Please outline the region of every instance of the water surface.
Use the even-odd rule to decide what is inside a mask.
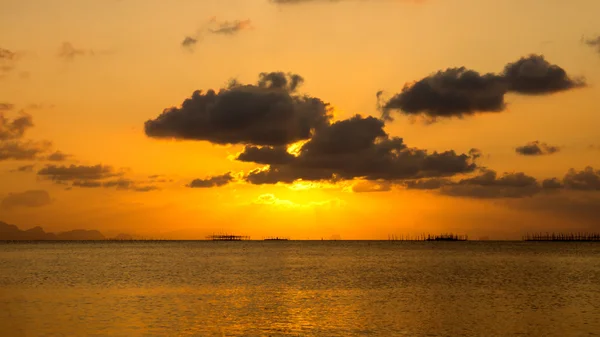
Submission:
[[[303,241],[271,242],[250,242],[61,242],[0,244],[0,336],[461,336],[600,336],[600,243],[452,242],[397,242]]]

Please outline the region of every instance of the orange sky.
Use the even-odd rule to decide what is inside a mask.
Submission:
[[[407,1],[377,0],[308,1],[283,5],[266,0],[191,1],[131,0],[0,0],[0,115],[0,220],[26,228],[40,225],[51,232],[80,228],[163,237],[198,238],[211,231],[231,231],[258,237],[276,235],[301,239],[340,236],[345,239],[380,239],[392,234],[450,231],[494,238],[518,238],[522,232],[537,230],[596,230],[600,196],[600,107],[598,83],[600,79],[600,44],[593,39],[600,34],[600,1],[445,0]],[[408,148],[465,154],[474,147],[482,152],[475,168],[442,177],[421,168],[419,175],[396,176],[379,179],[388,169],[366,159],[356,163],[371,164],[367,176],[352,172],[341,179],[257,185],[247,182],[250,171],[268,164],[235,160],[245,146],[261,146],[237,131],[242,140],[219,145],[206,140],[219,132],[212,124],[200,135],[201,125],[192,125],[197,141],[176,135],[165,138],[150,136],[143,124],[158,117],[166,109],[179,106],[197,90],[223,89],[231,79],[254,87],[261,72],[295,73],[305,80],[296,92],[276,92],[291,98],[305,94],[330,104],[334,115],[325,128],[356,115],[381,117],[376,92],[383,90],[382,103],[388,102],[408,84],[402,97],[418,99],[416,80],[443,97],[438,104],[432,97],[417,102],[420,107],[411,110],[404,99],[391,112],[394,121],[386,121],[383,129],[390,137],[401,137]],[[463,66],[481,73],[501,73],[506,65],[533,54],[543,55],[546,61],[567,71],[558,80],[550,75],[553,68],[528,70],[537,77],[534,93],[516,87],[522,80],[496,75],[505,105],[498,112],[480,111],[491,88],[467,89],[435,80],[433,73]],[[101,164],[112,167],[112,176],[55,176],[45,173],[49,164],[63,170],[73,164],[83,169]],[[440,189],[419,190],[407,188],[417,177],[449,178]],[[233,179],[225,185],[203,188],[186,187],[195,179],[207,179],[231,172]],[[515,149],[535,141],[558,148],[540,155],[519,155]],[[451,108],[448,100],[457,93],[478,108],[473,113]],[[526,186],[501,178],[504,172],[525,174],[538,180]],[[482,170],[496,170],[497,178],[483,183],[469,179],[486,173]],[[295,175],[306,174],[304,163],[279,166]],[[363,193],[375,175],[384,191]],[[274,133],[276,123],[267,118],[254,125]],[[333,171],[338,177],[354,167],[347,160]],[[557,176],[560,187],[544,188],[542,180]],[[57,151],[69,155],[55,162],[48,156]],[[241,116],[250,105],[232,102]],[[361,133],[355,130],[343,144],[349,146]],[[26,114],[33,125],[13,124]],[[14,144],[22,154],[24,147],[35,151],[16,158]],[[422,121],[433,114],[439,115],[434,124]],[[317,126],[304,141],[316,140]],[[321,164],[310,172],[329,172]],[[340,155],[329,152],[320,162]],[[576,173],[563,180],[571,167]],[[561,90],[547,89],[559,82]]]

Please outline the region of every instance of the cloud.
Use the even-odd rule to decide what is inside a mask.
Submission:
[[[412,84],[407,84],[400,93],[394,96],[382,105],[385,119],[390,119],[390,110],[398,110],[407,115],[424,115],[434,120],[439,117],[461,117],[481,112],[499,112],[505,108],[504,96],[507,90],[506,85],[502,77],[494,74],[482,74],[462,67],[460,68],[450,68],[443,71],[439,71]]]
[[[295,158],[295,156],[288,152],[286,146],[272,147],[266,147],[246,146],[243,151],[237,156],[236,160],[244,162],[252,162],[260,164],[273,164],[277,165],[288,164],[292,162]]]
[[[433,178],[431,179],[427,179],[415,180],[405,181],[404,184],[407,189],[424,190],[435,190],[439,189],[444,186],[453,184],[451,180],[444,178]]]
[[[286,208],[302,209],[318,207],[321,208],[328,208],[339,207],[345,205],[345,202],[339,199],[334,199],[322,201],[314,201],[304,204],[298,203],[288,200],[280,199],[274,195],[269,193],[270,194],[263,194],[256,198],[252,203],[256,205],[274,206]]]
[[[391,111],[396,111],[407,116],[422,116],[433,122],[440,118],[461,118],[479,113],[493,113],[503,111],[506,107],[504,98],[507,93],[512,92],[527,95],[545,95],[586,86],[584,78],[571,78],[564,69],[545,60],[544,56],[533,54],[506,65],[501,73],[497,74],[490,73],[482,74],[464,67],[447,69],[430,75],[411,84],[406,84],[401,92],[388,99],[383,99],[383,91],[377,92],[378,105],[384,119],[391,119]]]
[[[564,69],[545,60],[544,56],[532,54],[527,57],[524,57],[515,62],[506,65],[502,74],[507,81],[510,91],[527,95],[540,95],[549,94],[585,86],[585,80],[582,78],[571,78]]]
[[[191,182],[187,187],[194,188],[203,188],[218,187],[223,186],[233,181],[235,179],[230,172],[225,174],[204,179],[196,179]]]
[[[8,49],[0,47],[0,79],[4,77],[15,69],[18,61],[20,57],[20,55]]]
[[[600,191],[600,170],[594,170],[591,166],[579,171],[571,168],[561,180],[554,178],[545,179],[540,182],[535,178],[522,172],[506,173],[499,177],[495,171],[487,169],[482,170],[478,175],[455,182],[448,179],[426,179],[403,182],[407,189],[437,190],[441,195],[476,198],[515,198],[530,197],[543,192],[547,193],[561,191],[565,192],[582,191]]]
[[[541,189],[536,179],[521,172],[513,173],[506,173],[498,178],[496,171],[490,170],[484,170],[481,174],[473,177],[461,180],[455,184],[448,184],[441,186],[440,192],[444,195],[487,199],[492,198],[518,198],[532,196],[540,192]]]
[[[259,169],[252,171],[246,176],[246,180],[253,184],[291,183],[299,179],[307,181],[331,181],[360,179],[374,181],[388,181],[429,177],[440,177],[471,172],[477,167],[470,156],[465,154],[457,154],[453,151],[429,153],[425,150],[408,148],[401,138],[389,136],[384,130],[384,120],[357,115],[349,119],[338,121],[326,127],[317,129],[312,138],[299,148],[299,154],[288,163],[280,164],[268,162],[261,158],[261,164],[271,164],[267,169]],[[272,149],[263,151],[276,151]]]
[[[182,42],[182,44],[181,42],[182,47],[186,47],[188,48],[193,47],[197,42],[198,44],[198,37],[196,37],[186,36]]]
[[[65,161],[72,156],[67,154],[60,152],[62,151],[57,151],[53,153],[46,157],[47,160],[52,161]]]
[[[70,184],[71,187],[88,188],[114,188],[118,190],[126,190],[138,192],[145,192],[158,190],[158,186],[149,185],[145,182],[132,180],[124,177],[125,172],[116,170],[110,166],[105,166],[100,164],[91,166],[81,165],[72,165],[67,166],[47,165],[37,172],[38,176],[52,181],[59,184]]]
[[[27,130],[33,127],[33,122],[31,116],[22,112],[15,118],[10,119],[4,115],[4,111],[0,108],[0,161],[7,160],[27,160],[36,159],[41,154],[49,150],[52,144],[47,141],[32,141],[23,139]],[[12,110],[12,105],[6,105]]]
[[[98,164],[93,166],[77,165],[66,166],[48,165],[47,166],[38,171],[38,175],[57,182],[72,181],[88,181],[99,180],[123,175],[123,172],[117,172],[111,167]]]
[[[14,105],[9,103],[4,102],[0,102],[0,112],[5,111],[9,111],[14,109]]]
[[[600,170],[595,170],[591,167],[587,167],[581,171],[577,171],[574,169],[570,169],[563,179],[563,183],[566,188],[575,190],[592,191],[600,191]]]
[[[26,130],[33,127],[33,121],[31,116],[23,113],[21,113],[19,117],[10,120],[3,115],[2,111],[0,111],[0,141],[14,140],[22,138],[24,135]]]
[[[362,181],[357,183],[352,186],[352,191],[356,193],[363,193],[380,192],[384,192],[391,191],[392,187],[392,183],[388,181],[382,181],[378,182],[378,181],[373,182],[369,181]]]
[[[94,55],[94,51],[93,50],[81,49],[74,47],[72,43],[68,42],[64,42],[60,47],[58,53],[58,57],[63,59],[66,60],[71,61],[75,59],[77,57],[83,56]]]
[[[276,72],[274,73],[261,73],[256,84],[243,85],[233,80],[228,87],[217,92],[209,89],[206,93],[196,91],[178,107],[174,107],[164,110],[162,114],[156,118],[145,122],[145,132],[147,136],[155,138],[168,138],[207,141],[217,144],[242,144],[280,146],[308,139],[315,130],[328,125],[331,115],[331,109],[328,104],[317,98],[295,94],[296,89],[304,81],[299,75]]]
[[[12,172],[33,172],[33,170],[35,166],[33,165],[23,165],[25,166],[20,166],[17,168],[13,170],[10,171]]]
[[[600,55],[600,36],[597,36],[597,37],[589,39],[584,40],[585,44],[589,45],[588,46],[596,48],[596,50]]]
[[[251,27],[251,20],[247,19],[249,20],[244,20],[226,21],[218,23],[216,28],[210,28],[209,31],[214,34],[226,34],[230,35],[235,34],[243,30],[250,29]]]
[[[245,30],[252,29],[251,20],[247,19],[248,20],[218,21],[215,17],[211,17],[207,23],[203,24],[201,28],[197,30],[195,34],[188,35],[182,40],[181,45],[182,47],[192,51],[197,44],[202,41],[205,34],[208,33],[218,35],[235,35],[240,32]]]
[[[5,197],[0,204],[0,208],[9,209],[20,207],[33,208],[45,206],[51,203],[52,201],[48,192],[43,190],[32,190],[19,193],[12,193]]]
[[[552,146],[542,142],[536,141],[531,142],[526,144],[527,145],[520,146],[515,149],[516,153],[525,156],[533,156],[548,155],[556,153],[560,151],[560,148],[556,146]]]
[[[0,161],[7,160],[29,160],[36,159],[38,155],[45,152],[49,150],[52,144],[48,142],[22,141],[0,141]]]

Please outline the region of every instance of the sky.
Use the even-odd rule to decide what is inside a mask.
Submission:
[[[127,233],[151,237],[193,239],[215,232],[239,233],[253,237],[286,236],[295,239],[384,239],[392,235],[450,232],[468,234],[471,238],[516,239],[531,231],[600,231],[600,100],[600,44],[599,1],[590,0],[336,0],[0,0],[0,220],[26,229],[39,225],[50,231],[97,229],[105,233]]]

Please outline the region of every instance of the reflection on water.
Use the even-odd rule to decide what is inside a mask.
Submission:
[[[286,242],[41,243],[0,244],[0,336],[148,336],[513,336],[586,336],[600,333],[600,245],[591,243],[407,242]]]

